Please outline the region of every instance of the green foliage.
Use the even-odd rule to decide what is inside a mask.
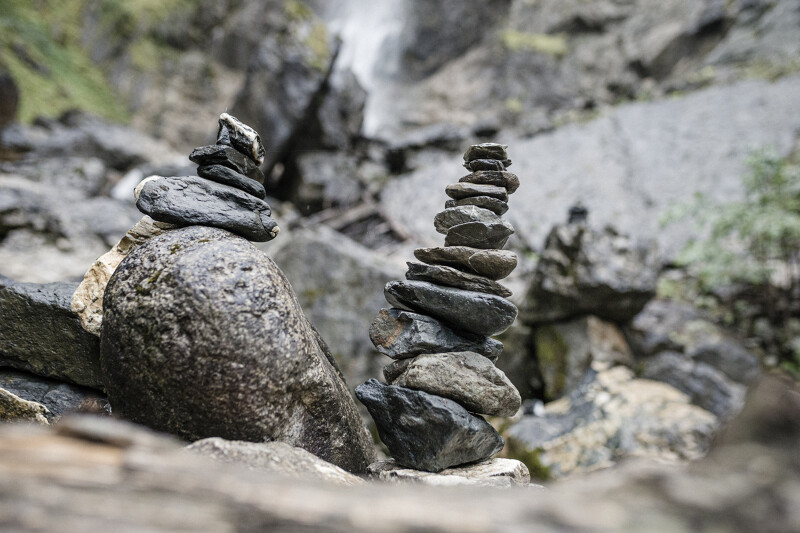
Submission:
[[[543,464],[540,457],[542,452],[542,448],[529,449],[522,443],[511,437],[506,437],[506,446],[502,455],[505,457],[518,460],[527,466],[532,479],[540,481],[548,481],[553,477],[549,467]]]

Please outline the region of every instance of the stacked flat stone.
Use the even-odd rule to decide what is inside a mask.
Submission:
[[[519,393],[503,372],[494,365],[503,348],[502,343],[490,337],[505,331],[517,317],[517,309],[507,298],[512,293],[497,281],[507,276],[516,266],[516,254],[501,249],[515,229],[500,216],[508,210],[507,197],[519,187],[519,179],[505,168],[511,164],[504,145],[485,143],[470,147],[464,155],[464,164],[471,173],[445,188],[450,199],[434,218],[436,230],[445,235],[445,246],[416,249],[414,255],[422,263],[408,263],[407,281],[392,281],[385,286],[385,295],[392,308],[381,310],[370,328],[370,338],[379,351],[395,360],[384,368],[385,385],[374,378],[356,388],[356,394],[374,419],[380,436],[397,463],[414,469],[437,472],[449,467],[483,460],[502,450],[504,440],[481,415],[512,417],[519,409],[521,401]]]
[[[155,220],[183,226],[198,225],[225,229],[253,241],[269,241],[278,235],[279,227],[271,217],[271,210],[265,199],[264,176],[259,167],[264,161],[265,151],[257,132],[229,114],[223,112],[219,119],[219,127],[216,144],[195,148],[188,159],[198,164],[197,176],[168,177],[152,176],[144,179],[136,188],[135,193],[138,209]]]

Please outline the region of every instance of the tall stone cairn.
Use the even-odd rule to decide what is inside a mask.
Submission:
[[[504,345],[491,337],[505,331],[517,317],[517,309],[507,298],[512,293],[497,281],[509,275],[518,262],[515,253],[501,249],[515,229],[501,217],[508,209],[507,198],[520,186],[517,176],[505,170],[510,164],[505,145],[485,143],[471,146],[464,155],[464,166],[472,172],[446,188],[447,200],[444,210],[434,217],[435,230],[445,235],[444,247],[416,249],[414,255],[421,263],[409,262],[405,281],[392,281],[385,286],[385,297],[392,307],[380,311],[370,328],[370,337],[377,350],[395,360],[383,369],[387,385],[372,378],[356,388],[356,396],[367,408],[375,421],[380,437],[398,464],[412,469],[437,472],[449,467],[485,460],[503,449],[504,440],[481,415],[508,417],[516,413],[521,403],[520,394],[495,363]]]
[[[197,176],[166,177],[160,176],[150,176],[138,184],[134,192],[138,209],[156,221],[183,226],[201,225],[225,229],[252,241],[262,242],[271,240],[279,234],[279,227],[271,217],[271,210],[265,199],[264,176],[259,167],[264,162],[265,150],[257,132],[229,114],[224,113],[219,116],[219,127],[216,144],[195,148],[188,158],[198,164]]]

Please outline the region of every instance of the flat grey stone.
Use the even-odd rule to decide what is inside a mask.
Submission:
[[[528,468],[521,462],[517,460],[504,458],[493,458],[475,464],[453,467],[434,473],[405,468],[391,459],[377,462],[370,465],[367,471],[370,476],[384,482],[420,484],[434,486],[453,486],[472,485],[490,487],[530,486],[530,474]]]
[[[508,250],[484,250],[463,246],[449,246],[445,247],[419,248],[415,250],[414,254],[416,258],[428,264],[452,266],[467,271],[495,280],[504,278],[512,272],[517,264],[517,257],[515,252]]]
[[[413,468],[433,472],[437,472],[449,467],[483,460],[500,451],[504,444],[503,438],[481,416],[473,415],[453,401],[423,392],[395,386],[384,385],[373,378],[355,388],[356,396],[367,408],[375,421],[380,438],[398,463]]]
[[[405,277],[409,280],[425,281],[462,289],[493,294],[504,297],[510,297],[513,293],[501,284],[483,277],[474,274],[466,273],[452,267],[436,265],[430,265],[408,262],[408,270]]]
[[[505,171],[481,170],[472,173],[460,178],[459,182],[466,183],[480,184],[497,186],[505,188],[509,194],[513,194],[518,189],[520,184],[519,179],[515,174]]]
[[[507,149],[507,145],[495,143],[481,143],[469,147],[463,157],[464,161],[469,162],[479,159],[487,159],[504,160],[508,159]]]
[[[508,204],[498,199],[486,196],[474,196],[456,200],[451,199],[446,201],[445,208],[449,208],[459,206],[473,205],[487,209],[493,212],[497,215],[502,215],[508,211]]]
[[[386,285],[384,291],[387,301],[394,306],[403,308],[429,315],[444,322],[459,331],[488,336],[496,335],[506,330],[516,318],[517,308],[509,301],[498,296],[478,292],[439,286],[431,283],[418,281],[393,281]]]
[[[489,337],[458,333],[432,317],[400,309],[382,309],[370,325],[369,336],[376,348],[382,353],[394,359],[410,358],[423,353],[435,353],[457,351],[470,351],[478,353],[492,361],[496,361],[503,349],[502,343]]]
[[[265,156],[265,149],[257,132],[252,128],[246,125],[235,117],[227,113],[222,113],[219,118],[219,127],[217,137],[217,144],[226,145],[231,146],[241,153],[247,156],[259,165],[263,164]]]
[[[501,249],[506,243],[508,239],[514,232],[514,228],[506,221],[502,220],[496,223],[474,222],[468,222],[451,227],[448,231],[445,237],[445,246],[465,246],[484,249]]]
[[[477,159],[469,162],[464,162],[464,167],[471,171],[488,170],[493,170],[500,171],[505,170],[506,166],[503,161],[492,159]]]
[[[517,412],[521,404],[520,394],[504,373],[483,356],[470,352],[453,352],[436,354],[423,354],[411,359],[407,359],[392,363],[388,367],[396,366],[403,368],[398,374],[393,368],[385,372],[385,377],[390,384],[426,392],[456,401],[470,412],[492,416],[511,417]]]
[[[191,152],[189,159],[201,166],[204,166],[217,164],[225,166],[239,173],[254,179],[260,183],[264,183],[264,176],[255,162],[251,159],[234,148],[230,146],[222,145],[207,145],[209,146],[197,147]]]
[[[470,222],[483,222],[489,224],[502,224],[502,219],[497,215],[491,211],[477,206],[469,205],[448,208],[436,214],[434,218],[434,226],[439,233],[443,234],[447,234],[448,230],[454,226]]]
[[[220,184],[198,177],[156,177],[145,181],[141,187],[136,204],[139,210],[158,221],[171,223],[183,226],[193,225],[217,227],[228,230],[250,240],[262,242],[271,240],[278,235],[279,229],[276,222],[269,216],[271,211],[267,203],[236,188]]]
[[[256,197],[262,199],[266,199],[266,192],[264,187],[261,183],[222,165],[213,165],[201,166],[197,168],[197,174],[201,177],[218,183],[235,187]]]
[[[479,196],[488,196],[506,202],[508,201],[508,191],[504,188],[491,185],[487,185],[464,183],[458,183],[447,185],[445,191],[448,196],[453,199],[458,200],[470,197]]]

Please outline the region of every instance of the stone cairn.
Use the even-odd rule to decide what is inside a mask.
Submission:
[[[379,351],[395,360],[384,368],[385,385],[374,378],[356,388],[356,396],[367,408],[375,421],[380,436],[399,465],[436,473],[448,467],[485,460],[503,448],[504,440],[481,415],[509,417],[516,413],[521,403],[519,392],[494,364],[504,345],[491,337],[505,331],[517,317],[517,308],[506,299],[512,292],[496,281],[505,277],[516,267],[517,259],[515,253],[501,249],[515,229],[500,216],[508,210],[507,199],[520,186],[517,176],[504,170],[511,164],[504,145],[485,143],[471,146],[464,155],[464,166],[472,172],[446,188],[447,200],[444,210],[434,217],[435,230],[445,235],[444,247],[416,249],[414,255],[421,263],[408,262],[407,281],[391,281],[385,287],[386,300],[394,307],[381,310],[370,328],[370,338]]]
[[[264,176],[258,166],[264,162],[265,151],[257,132],[229,114],[223,112],[219,119],[219,127],[216,144],[195,148],[188,159],[198,164],[197,176],[168,177],[152,176],[144,179],[136,188],[134,192],[138,209],[155,220],[181,226],[198,225],[215,227],[228,230],[252,241],[262,242],[271,240],[279,234],[279,227],[271,217],[271,210],[265,199]]]

